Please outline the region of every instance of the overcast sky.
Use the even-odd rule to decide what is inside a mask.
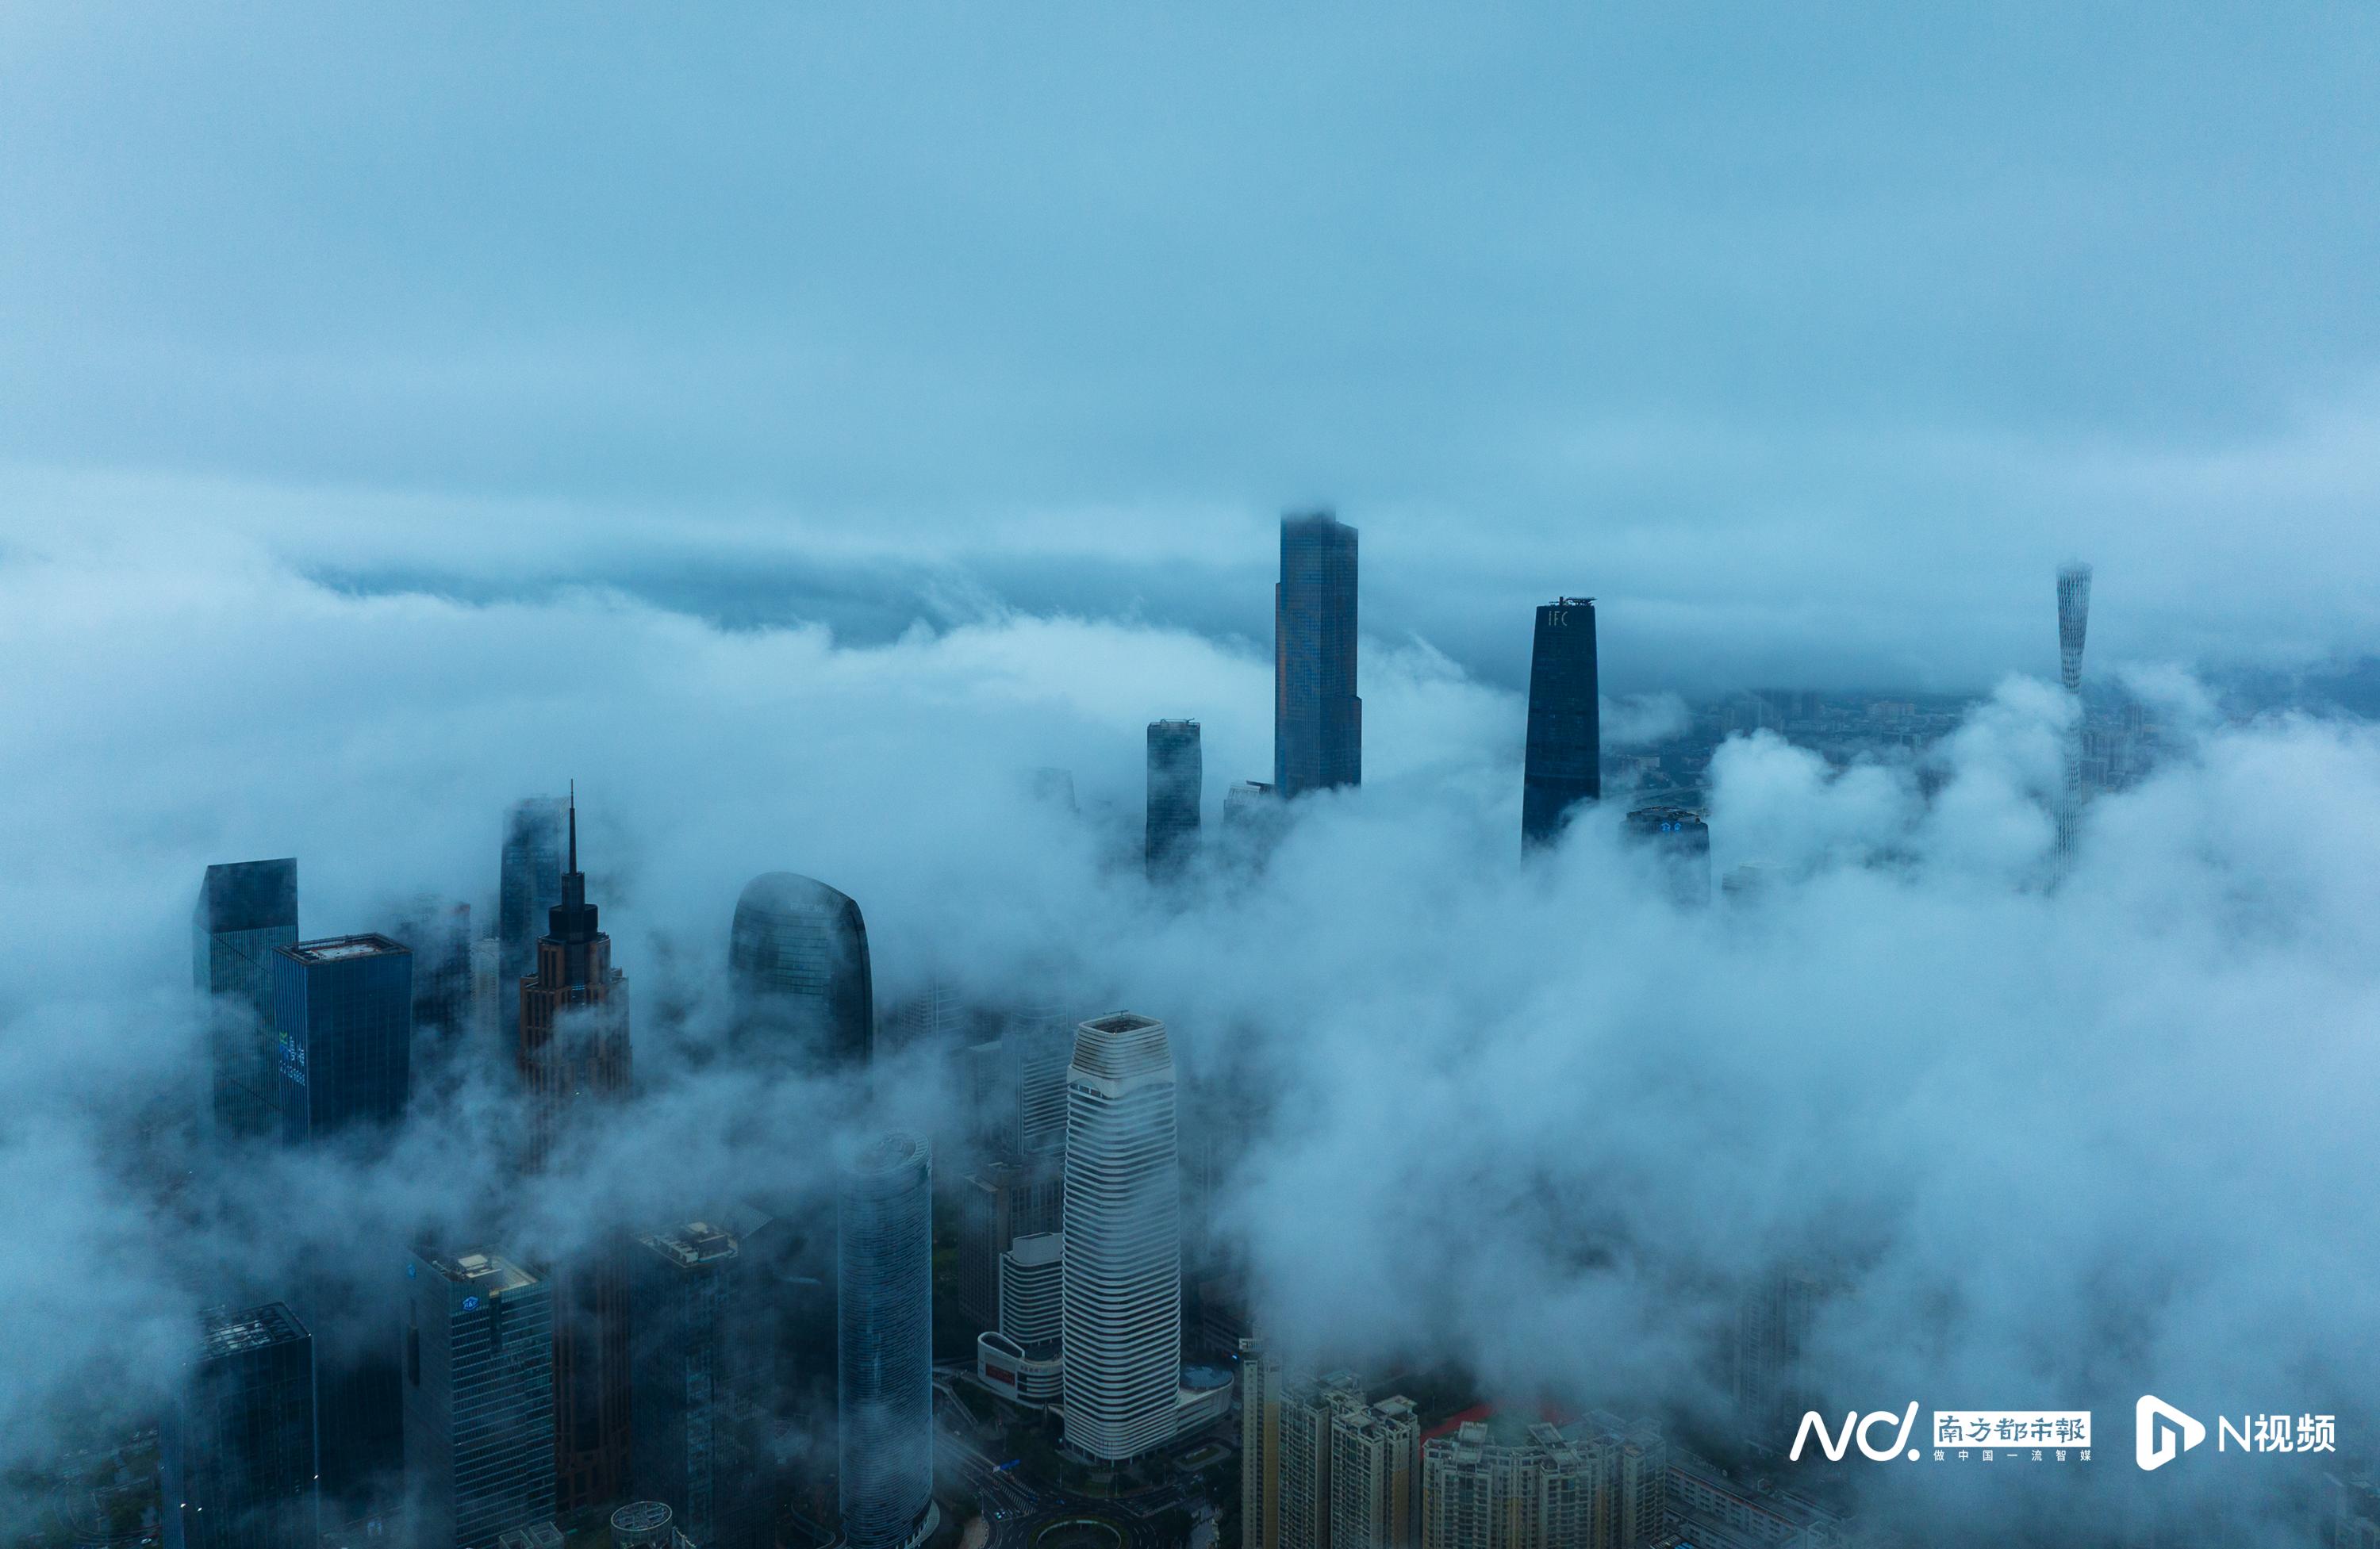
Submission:
[[[1100,7],[477,6],[9,7],[0,24],[0,510],[12,548],[51,551],[91,531],[226,526],[340,584],[490,597],[590,578],[732,623],[819,621],[861,641],[1014,609],[1142,618],[1266,644],[1274,516],[1289,503],[1331,501],[1364,531],[1366,629],[1384,641],[1417,635],[1480,675],[1518,679],[1531,604],[1561,591],[1602,597],[1608,681],[1624,690],[1787,681],[1972,688],[2052,662],[2049,570],[2074,554],[2099,563],[2098,660],[2302,657],[2367,650],[2380,589],[2380,7],[2313,5]]]

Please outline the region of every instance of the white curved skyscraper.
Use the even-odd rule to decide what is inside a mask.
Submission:
[[[1125,1010],[1080,1023],[1069,1071],[1062,1297],[1064,1439],[1069,1446],[1095,1459],[1133,1458],[1170,1440],[1174,1432],[1181,1371],[1181,1220],[1174,1065],[1164,1023]]]

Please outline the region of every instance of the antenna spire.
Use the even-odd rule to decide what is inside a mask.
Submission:
[[[568,843],[569,860],[567,870],[573,873],[577,873],[575,800],[575,778],[572,778],[569,788],[568,822]]]

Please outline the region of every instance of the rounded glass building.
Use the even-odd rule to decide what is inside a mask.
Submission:
[[[906,1549],[931,1531],[933,1458],[931,1308],[932,1254],[929,1153],[924,1140],[894,1132],[866,1145],[843,1170],[838,1189],[838,1388],[841,1520],[848,1549]]]
[[[731,931],[730,963],[739,1033],[757,1051],[808,1071],[854,1069],[866,1065],[871,1051],[874,1017],[870,964],[865,923],[856,901],[812,877],[775,871],[750,881],[738,899]]]

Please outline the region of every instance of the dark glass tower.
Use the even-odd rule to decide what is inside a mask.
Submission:
[[[267,1135],[279,1130],[278,1056],[273,1031],[273,950],[298,941],[297,861],[287,858],[208,866],[193,917],[194,975],[207,1025],[213,1121],[221,1133]]]
[[[1144,863],[1150,880],[1160,881],[1179,876],[1196,855],[1199,838],[1202,783],[1201,728],[1196,720],[1161,720],[1150,722],[1147,731],[1147,797]]]
[[[471,913],[469,904],[426,894],[408,904],[387,933],[414,952],[414,1024],[417,1036],[427,1047],[445,1047],[461,1035],[468,1025],[471,989]]]
[[[393,1124],[401,1119],[409,1097],[413,1002],[413,954],[404,945],[383,935],[366,934],[293,944],[273,950],[273,1024],[279,1056],[280,1100],[285,1140],[304,1144],[357,1124]]]
[[[161,1476],[164,1539],[167,1549],[317,1549],[319,1524],[314,1366],[311,1337],[285,1305],[273,1303],[248,1311],[213,1308],[200,1316],[200,1346],[184,1390],[161,1418]]]
[[[448,1255],[419,1248],[407,1263],[407,1304],[403,1335],[405,1457],[414,1543],[425,1549],[465,1549],[495,1544],[506,1531],[551,1523],[555,1512],[552,1291],[547,1283],[501,1254],[486,1251]]]
[[[508,812],[501,861],[498,908],[500,1032],[505,1047],[510,1048],[517,1037],[519,1008],[516,986],[536,972],[536,944],[552,906],[560,902],[567,803],[560,798],[532,797],[515,803]]]
[[[598,928],[598,909],[586,899],[586,880],[577,863],[575,805],[566,811],[566,867],[561,879],[561,901],[549,913],[551,931],[537,943],[537,973],[520,987],[518,1069],[528,1095],[528,1168],[545,1168],[566,1126],[582,1117],[588,1105],[626,1095],[632,1076],[627,985],[624,974],[611,965],[611,938]],[[552,1267],[556,1499],[566,1513],[617,1499],[625,1487],[629,1437],[626,1296],[623,1246],[606,1236],[576,1259]]]
[[[731,930],[730,966],[741,1036],[755,1058],[808,1071],[848,1071],[866,1066],[873,1045],[874,1012],[868,935],[860,910],[852,899],[821,882],[791,873],[772,872],[753,879],[738,900]]]
[[[280,1053],[283,1135],[292,1146],[327,1144],[345,1132],[395,1126],[406,1112],[411,1083],[412,953],[384,935],[368,934],[300,943],[275,949],[273,1019]],[[380,1510],[401,1458],[400,1413],[392,1338],[393,1305],[373,1296],[357,1297],[327,1274],[294,1293],[316,1338],[322,1470],[325,1499],[340,1518]]]
[[[892,1133],[867,1146],[844,1171],[839,1190],[838,1361],[839,1466],[842,1529],[849,1549],[905,1549],[929,1529],[933,1478],[932,1253],[930,1168],[927,1144],[915,1137]]]
[[[1326,511],[1285,516],[1281,524],[1280,579],[1276,588],[1276,701],[1275,787],[1284,798],[1317,789],[1361,783],[1362,703],[1357,695],[1357,532]]]
[[[735,1385],[746,1365],[729,1347],[729,1304],[740,1245],[731,1232],[700,1220],[639,1237],[628,1258],[634,1424],[629,1486],[638,1498],[672,1503],[681,1529],[700,1546],[743,1541],[749,1515],[735,1509],[754,1471],[753,1460],[740,1444]]]
[[[1560,598],[1536,609],[1531,668],[1524,772],[1523,824],[1524,847],[1551,843],[1576,805],[1600,800],[1599,720],[1596,619],[1593,599]]]

